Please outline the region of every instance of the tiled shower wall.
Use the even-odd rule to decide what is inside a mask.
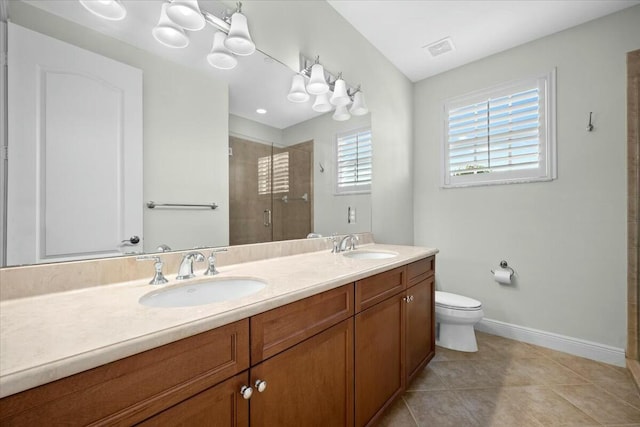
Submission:
[[[231,154],[229,160],[230,233],[229,237],[231,245],[267,242],[304,238],[312,231],[313,217],[313,140],[283,148],[255,142],[236,137],[230,137]],[[289,191],[285,193],[276,193],[272,195],[260,195],[258,189],[258,163],[260,158],[289,151]],[[266,210],[271,210],[271,226],[265,226]],[[307,202],[300,199],[306,192]],[[286,204],[282,199],[286,194],[287,198]]]

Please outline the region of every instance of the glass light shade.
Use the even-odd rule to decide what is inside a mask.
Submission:
[[[231,24],[229,32],[225,40],[225,46],[232,52],[238,55],[243,56],[250,55],[255,52],[255,45],[250,36],[246,17],[241,12],[235,12],[231,18]]]
[[[314,64],[312,67],[310,80],[306,87],[308,93],[312,95],[320,95],[325,94],[329,91],[329,87],[325,79],[323,66],[320,64]]]
[[[221,69],[233,69],[237,64],[237,59],[224,45],[225,34],[219,31],[214,34],[212,50],[207,56],[207,60],[211,66]]]
[[[118,0],[79,0],[82,5],[91,13],[104,19],[111,20],[121,20],[125,18],[127,13],[123,4]]]
[[[337,121],[345,121],[350,119],[351,115],[347,109],[345,104],[340,106],[337,106],[332,118]]]
[[[346,89],[346,85],[344,80],[340,78],[335,83],[334,92],[330,99],[331,104],[338,106],[344,106],[348,105],[351,101],[347,93]]]
[[[354,98],[353,104],[349,110],[351,114],[357,116],[361,116],[367,114],[369,110],[366,104],[363,92],[359,91],[355,93]]]
[[[314,103],[312,107],[313,110],[317,112],[327,112],[333,109],[333,107],[329,101],[328,93],[324,93],[324,94],[317,95]]]
[[[296,74],[293,78],[291,88],[289,94],[287,95],[287,99],[292,102],[299,103],[305,102],[309,100],[309,95],[305,89],[304,78],[301,74]]]
[[[183,48],[189,45],[189,39],[184,30],[173,22],[167,15],[166,11],[170,3],[163,3],[159,20],[157,25],[152,30],[152,34],[156,40],[166,46],[174,48]]]
[[[201,30],[205,25],[205,19],[200,10],[197,0],[173,0],[169,5],[167,9],[167,16],[176,24],[187,30],[194,31]]]

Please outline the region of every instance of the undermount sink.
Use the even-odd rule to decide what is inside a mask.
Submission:
[[[265,288],[266,284],[265,282],[253,279],[241,278],[228,278],[224,279],[213,279],[213,280],[157,290],[144,295],[139,300],[140,304],[151,307],[185,307],[202,305],[217,302],[229,301],[253,294]]]
[[[396,257],[398,254],[394,252],[382,252],[374,251],[356,250],[354,251],[344,252],[343,256],[350,258],[357,259],[386,259]]]

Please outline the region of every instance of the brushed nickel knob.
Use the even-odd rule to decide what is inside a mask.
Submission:
[[[245,400],[246,400],[250,399],[253,393],[253,389],[249,386],[245,386],[247,385],[241,387],[240,393]]]
[[[255,387],[257,390],[260,393],[265,391],[267,387],[267,382],[263,380],[258,379],[255,383]]]

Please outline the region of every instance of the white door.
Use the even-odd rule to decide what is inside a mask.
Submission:
[[[7,265],[15,265],[100,257],[142,250],[142,241],[136,245],[122,245],[122,241],[134,236],[142,237],[142,74],[140,70],[16,25],[9,23],[8,32],[8,162],[7,207]]]

